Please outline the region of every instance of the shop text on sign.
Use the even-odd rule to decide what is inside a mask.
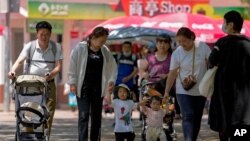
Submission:
[[[126,4],[122,4],[129,7],[124,9],[126,13],[128,14],[126,15],[137,15],[141,16],[143,15],[150,16],[154,16],[159,14],[168,13],[191,13],[193,5],[198,4],[193,2],[195,1],[190,2],[188,1],[177,1],[171,0],[173,1],[167,0],[131,0],[126,2],[129,2]],[[204,2],[203,3],[204,5]]]
[[[191,12],[191,6],[186,4],[184,5],[175,5],[170,2],[172,1],[162,1],[159,5],[157,1],[151,1],[147,2],[146,6],[144,7],[143,8],[143,3],[138,1],[139,0],[135,0],[131,2],[129,6],[130,11],[130,15],[144,15],[143,11],[149,14],[149,16],[153,16],[157,13],[174,13],[178,12],[189,13]]]

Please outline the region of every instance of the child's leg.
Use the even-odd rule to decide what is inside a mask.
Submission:
[[[159,135],[159,137],[160,141],[167,141],[167,138],[165,132],[162,130]]]
[[[115,136],[116,141],[124,141],[125,139],[125,134],[123,133],[117,133],[116,131]]]
[[[135,133],[134,132],[131,132],[127,133],[126,137],[127,141],[134,141],[135,135]]]
[[[157,129],[156,128],[148,127],[146,131],[146,141],[157,141],[158,135],[160,134],[157,134]]]

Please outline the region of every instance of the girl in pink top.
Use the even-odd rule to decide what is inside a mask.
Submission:
[[[156,141],[159,137],[160,141],[167,141],[165,131],[164,133],[163,126],[163,119],[166,113],[166,111],[162,109],[161,110],[161,105],[162,101],[160,97],[156,96],[152,96],[151,99],[150,108],[146,106],[147,99],[142,101],[145,104],[140,104],[142,110],[147,117],[147,121],[146,121],[148,126],[146,130],[146,140],[149,141]]]

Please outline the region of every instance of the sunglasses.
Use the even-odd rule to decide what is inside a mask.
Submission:
[[[165,42],[163,43],[168,43],[171,42],[167,39],[157,39],[156,41],[160,43]]]

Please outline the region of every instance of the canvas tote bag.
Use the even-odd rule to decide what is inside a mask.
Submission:
[[[199,91],[202,96],[207,97],[211,97],[214,91],[214,81],[216,72],[218,68],[219,67],[215,66],[212,68],[207,70],[207,71],[203,77],[199,85]]]

